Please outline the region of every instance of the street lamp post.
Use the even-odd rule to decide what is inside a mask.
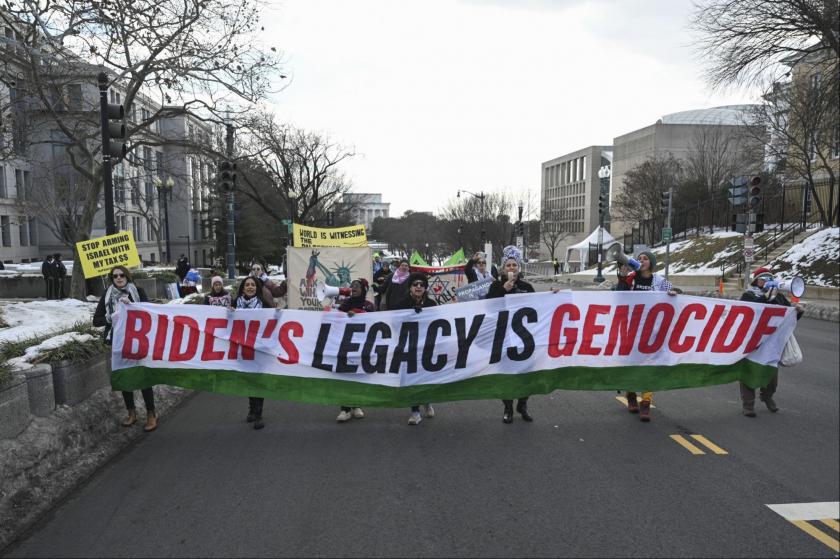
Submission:
[[[163,203],[165,231],[166,253],[166,261],[167,263],[171,262],[171,255],[170,234],[168,214],[168,199],[171,195],[172,190],[174,186],[174,179],[170,176],[164,181],[157,179],[156,181],[159,192],[159,199],[161,199]]]
[[[599,204],[599,226],[598,233],[597,256],[597,273],[593,281],[596,283],[603,283],[605,279],[602,274],[603,262],[603,242],[604,220],[606,208]],[[601,167],[598,172],[599,180],[599,203],[603,198],[604,192],[603,185],[610,175],[610,169],[606,167]]]
[[[465,190],[461,189],[457,191],[456,197],[460,199],[461,192],[471,195],[481,200],[481,241],[482,245],[483,245],[487,242],[486,238],[485,217],[485,193],[482,191],[478,194]],[[480,248],[483,249],[483,246]]]

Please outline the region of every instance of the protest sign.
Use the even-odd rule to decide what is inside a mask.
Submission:
[[[524,294],[432,308],[356,314],[266,309],[230,312],[222,308],[196,305],[120,304],[113,320],[112,385],[116,390],[132,390],[159,384],[248,396],[258,396],[333,405],[406,406],[419,402],[510,398],[562,389],[605,390],[667,390],[743,381],[749,386],[765,386],[774,375],[784,346],[796,326],[795,308],[656,293],[563,292]]]
[[[336,228],[317,228],[293,223],[294,247],[343,247],[348,248],[369,246],[366,235],[366,230],[364,225],[358,225]]]
[[[428,293],[436,302],[439,305],[445,304],[453,302],[456,289],[467,284],[467,280],[463,270],[463,266],[453,266],[441,267],[419,266],[411,265],[411,272],[421,272],[427,275],[429,284]]]
[[[131,230],[76,243],[76,248],[79,254],[84,276],[87,279],[108,274],[113,266],[122,265],[128,268],[140,266],[140,259]]]
[[[299,310],[321,310],[332,303],[332,299],[318,299],[318,286],[349,287],[352,280],[365,277],[370,285],[372,281],[371,249],[366,247],[362,248],[301,248],[289,247],[287,257],[288,275],[287,280],[288,308]],[[371,289],[367,297],[372,301],[373,294]]]
[[[488,278],[483,280],[477,281],[455,289],[454,292],[457,298],[457,302],[464,302],[482,299],[486,296],[493,282],[493,278]]]

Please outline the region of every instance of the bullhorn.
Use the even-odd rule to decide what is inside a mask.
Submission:
[[[319,282],[316,287],[315,292],[316,298],[320,301],[329,298],[335,298],[339,296],[350,296],[350,288],[329,286]]]
[[[779,290],[790,294],[798,298],[803,296],[805,292],[805,283],[803,278],[799,276],[796,276],[791,279],[779,282]]]
[[[614,261],[621,265],[625,265],[629,266],[638,272],[640,264],[637,260],[627,256],[624,252],[620,243],[615,243],[608,248],[605,257],[606,261]]]

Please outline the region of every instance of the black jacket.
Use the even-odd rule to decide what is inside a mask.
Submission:
[[[476,261],[475,259],[470,259],[467,263],[464,268],[464,272],[469,283],[473,283],[479,280],[475,269],[474,268]],[[498,270],[495,265],[491,265],[490,272],[493,279],[498,279]]]
[[[407,279],[400,284],[393,283],[393,273],[385,282],[380,289],[379,292],[383,294],[381,302],[381,310],[394,310],[401,300],[408,295],[409,284]]]
[[[396,302],[394,307],[387,310],[414,309],[419,312],[423,308],[437,306],[436,301],[432,299],[427,295],[419,302],[415,300],[408,294]]]
[[[93,325],[99,327],[104,326],[105,328],[103,332],[103,340],[110,344],[110,339],[109,335],[111,328],[110,324],[106,318],[106,308],[105,297],[107,293],[107,289],[106,292],[101,296],[93,317]],[[147,296],[144,290],[138,286],[134,285],[137,289],[140,300],[139,302],[148,302]]]
[[[504,281],[498,279],[492,283],[485,299],[502,297],[508,294],[525,293],[534,293],[535,290],[531,284],[525,281],[521,279],[517,279],[513,289],[509,292],[504,289]]]
[[[741,301],[765,304],[774,304],[788,307],[792,306],[790,302],[781,292],[777,292],[772,299],[767,299],[757,288],[751,287],[744,292],[740,298]],[[805,311],[797,310],[797,320],[799,320]]]
[[[386,271],[383,269],[381,269],[376,271],[373,275],[372,280],[372,288],[374,292],[380,295],[384,293],[385,285],[390,275],[393,273],[390,269]]]

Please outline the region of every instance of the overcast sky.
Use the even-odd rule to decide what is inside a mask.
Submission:
[[[275,111],[285,121],[326,134],[358,153],[344,168],[358,192],[381,193],[396,217],[407,209],[437,211],[459,188],[478,191],[539,189],[541,162],[590,145],[611,144],[614,137],[654,123],[660,116],[677,111],[755,101],[751,91],[711,92],[702,79],[703,67],[691,45],[687,22],[692,10],[691,0],[427,0],[423,2],[392,0],[277,0],[264,14],[271,41],[284,51],[288,86],[273,98]]]

